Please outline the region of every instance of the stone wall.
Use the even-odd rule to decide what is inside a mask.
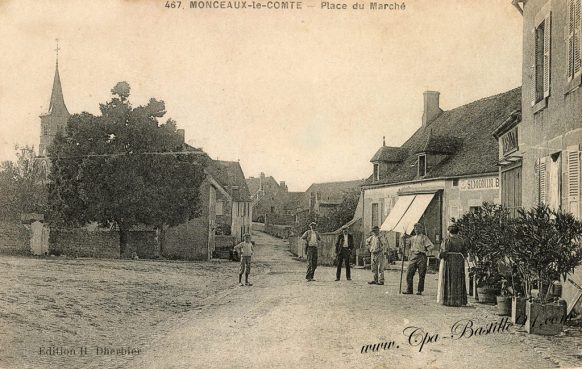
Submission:
[[[77,228],[75,229],[51,229],[49,241],[49,254],[60,255],[65,255],[69,257],[117,258],[119,258],[119,232],[100,229],[92,231],[85,228]]]
[[[0,254],[17,255],[31,255],[31,248],[30,243],[31,233],[30,229],[19,221],[0,221]]]

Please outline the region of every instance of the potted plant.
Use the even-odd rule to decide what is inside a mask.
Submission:
[[[525,326],[528,333],[551,335],[561,333],[566,316],[566,308],[564,304],[558,303],[556,297],[552,296],[551,282],[558,280],[561,276],[564,280],[582,261],[582,247],[579,243],[582,239],[582,223],[572,215],[561,210],[554,210],[542,204],[529,210],[519,210],[516,229],[516,245],[513,254],[525,284],[525,291],[527,299],[525,315],[526,319]],[[537,297],[531,293],[536,283],[538,292]]]
[[[503,259],[511,241],[511,233],[512,229],[508,211],[503,206],[488,203],[484,203],[477,211],[467,213],[457,220],[453,219],[454,223],[459,227],[461,235],[465,238],[470,260],[473,265],[469,271],[476,281],[478,302],[496,304],[496,295],[500,292],[502,277],[497,264]]]

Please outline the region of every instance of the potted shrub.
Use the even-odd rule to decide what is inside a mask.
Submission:
[[[511,225],[508,211],[500,205],[485,203],[475,211],[464,214],[461,218],[452,221],[460,228],[460,234],[466,239],[469,259],[473,264],[470,271],[476,281],[478,302],[496,304],[496,295],[500,292],[502,277],[498,269],[498,263],[503,259],[511,241],[512,223]]]
[[[526,211],[520,209],[516,229],[516,246],[513,252],[514,257],[526,286],[525,290],[527,298],[525,315],[527,319],[525,323],[527,333],[550,335],[561,333],[566,316],[566,306],[557,302],[555,297],[551,295],[552,290],[549,286],[561,277],[565,279],[582,261],[582,248],[580,244],[582,237],[582,223],[572,215],[561,210],[553,210],[545,205],[541,205]],[[532,296],[533,283],[537,284],[538,296]]]

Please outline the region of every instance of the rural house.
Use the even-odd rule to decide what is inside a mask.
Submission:
[[[415,223],[419,222],[425,225],[429,238],[437,245],[441,242],[451,218],[460,216],[485,202],[500,203],[498,168],[498,151],[497,142],[492,133],[520,106],[520,88],[486,98],[446,111],[441,110],[439,103],[439,92],[431,91],[424,92],[424,110],[421,127],[400,147],[381,146],[372,158],[372,174],[363,186],[363,203],[361,207],[364,234],[368,234],[375,225],[385,232],[391,248],[397,248],[400,235],[404,232],[410,233]]]

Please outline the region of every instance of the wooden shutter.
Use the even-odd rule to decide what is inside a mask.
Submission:
[[[536,161],[534,168],[535,186],[536,204],[541,204],[542,200],[540,196],[540,163],[541,159],[539,157]]]
[[[568,148],[567,155],[567,174],[568,178],[567,183],[567,195],[568,211],[578,218],[579,216],[579,207],[580,185],[580,151],[578,151],[578,146],[573,148]]]
[[[551,12],[545,17],[544,26],[544,32],[543,49],[544,53],[543,66],[543,79],[544,97],[548,97],[550,94],[550,72],[551,50]]]
[[[582,0],[573,0],[574,4],[573,11],[574,9],[574,31],[573,38],[574,42],[573,53],[573,70],[575,76],[580,73],[582,65],[581,64],[580,53],[581,41],[582,13],[581,7],[582,3]]]
[[[548,187],[547,164],[547,157],[542,157],[544,158],[540,158],[539,167],[539,203],[547,204],[548,200],[548,190],[547,192]]]

